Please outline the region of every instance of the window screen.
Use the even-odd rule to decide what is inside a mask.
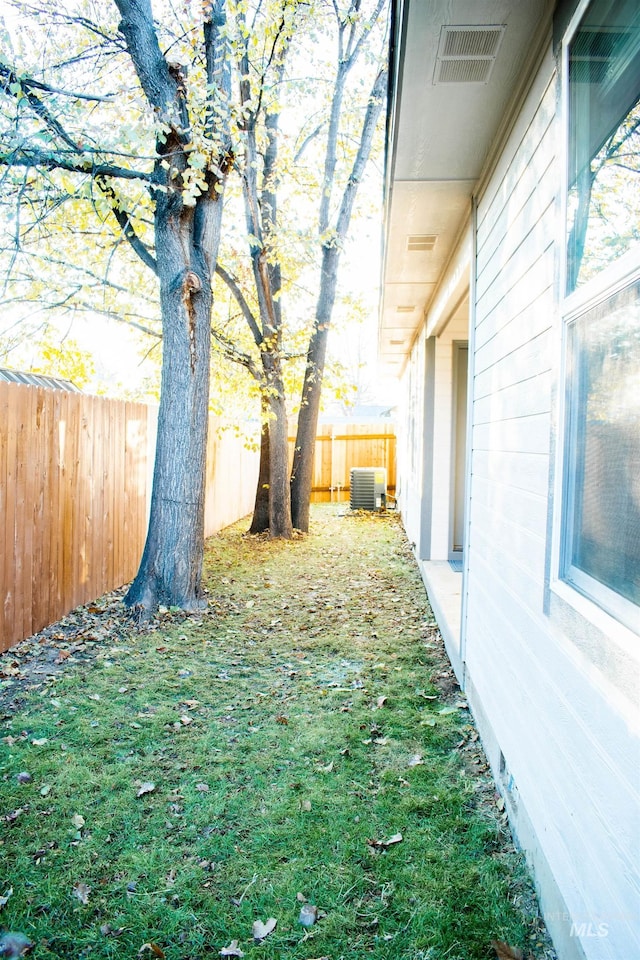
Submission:
[[[569,351],[567,463],[566,482],[568,502],[565,553],[565,577],[584,590],[587,576],[635,604],[640,604],[640,281],[631,286],[585,313],[569,325]]]

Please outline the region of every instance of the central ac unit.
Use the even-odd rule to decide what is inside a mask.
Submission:
[[[350,469],[350,509],[376,510],[386,506],[386,467],[356,467]]]

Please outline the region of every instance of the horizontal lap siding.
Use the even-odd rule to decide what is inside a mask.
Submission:
[[[482,605],[468,612],[474,621],[475,650],[482,651],[482,664],[472,655],[466,662],[479,692],[491,685],[491,722],[500,732],[500,745],[527,811],[531,817],[547,860],[559,883],[569,910],[577,920],[585,917],[601,919],[634,915],[634,893],[627,879],[634,871],[637,839],[628,813],[634,803],[633,786],[602,744],[629,742],[629,732],[616,724],[603,697],[582,677],[576,675],[574,664],[545,641],[541,622],[520,607],[517,619],[505,612],[505,589],[498,596],[484,595]],[[616,960],[633,954],[616,953],[615,944],[604,942],[601,956]],[[516,640],[525,634],[538,640],[523,649]],[[540,670],[540,660],[554,665],[553,674]],[[602,740],[593,742],[593,722],[598,724]],[[491,677],[486,682],[480,674],[491,666]]]
[[[466,665],[471,687],[490,725],[563,898],[576,922],[609,921],[609,937],[582,943],[590,960],[615,960],[637,954],[628,926],[634,910],[637,838],[634,833],[637,780],[633,765],[634,741],[607,681],[573,644],[545,608],[549,542],[549,477],[554,395],[561,362],[555,287],[560,237],[558,213],[560,166],[557,154],[556,88],[550,56],[531,92],[478,207],[477,271],[468,563]]]

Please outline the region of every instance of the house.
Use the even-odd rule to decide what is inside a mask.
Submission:
[[[466,692],[516,837],[531,864],[545,918],[561,960],[633,960],[640,957],[640,766],[638,702],[640,664],[640,4],[635,0],[395,0],[392,30],[380,360],[402,380],[403,410],[399,418],[398,488],[400,509],[459,681]]]

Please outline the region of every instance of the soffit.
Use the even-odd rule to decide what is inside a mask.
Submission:
[[[380,330],[380,359],[390,373],[400,371],[430,303],[444,275],[456,241],[469,213],[472,194],[523,68],[549,0],[410,0],[402,4],[396,79],[388,148],[385,239]],[[411,236],[437,237],[432,249],[408,250],[407,238]],[[442,77],[453,77],[452,81],[442,83]]]

